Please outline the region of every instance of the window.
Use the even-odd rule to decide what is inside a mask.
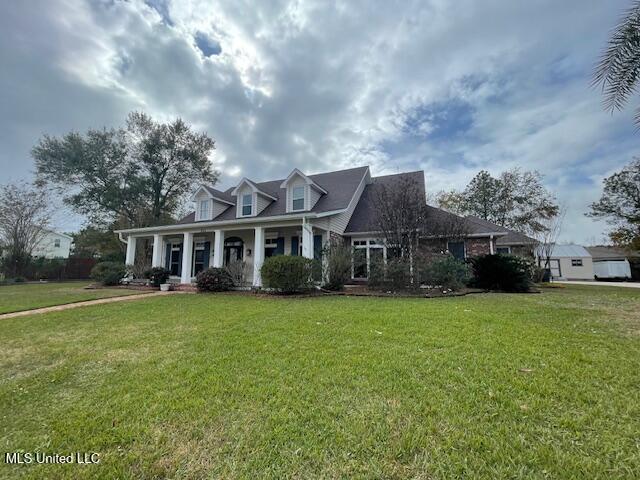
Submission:
[[[296,211],[297,210],[304,210],[304,206],[305,202],[304,200],[305,194],[305,187],[304,186],[300,187],[294,187],[292,193],[292,210]]]
[[[61,244],[60,239],[55,239],[54,242],[54,247],[59,248]]]
[[[248,216],[252,214],[252,194],[245,194],[243,195],[242,196],[242,215],[244,216]]]
[[[582,267],[583,265],[582,259],[572,259],[571,261],[571,265],[574,267]]]
[[[464,260],[466,257],[466,253],[465,246],[464,242],[460,241],[458,242],[448,242],[447,248],[450,254],[455,258],[459,260]]]
[[[207,219],[209,219],[209,200],[204,200],[200,201],[200,217],[198,217],[202,220]]]
[[[510,254],[510,247],[497,247],[496,249],[496,253],[499,254]]]

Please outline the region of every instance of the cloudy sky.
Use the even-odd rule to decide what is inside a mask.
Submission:
[[[130,110],[143,110],[162,120],[180,116],[217,140],[214,164],[222,172],[221,187],[233,186],[244,175],[258,181],[285,176],[295,166],[308,173],[368,164],[375,175],[423,168],[429,192],[463,187],[478,170],[487,169],[494,174],[515,166],[544,172],[546,184],[569,207],[562,240],[584,242],[601,239],[606,226],[583,216],[588,204],[599,196],[601,180],[634,157],[640,134],[633,131],[633,107],[612,116],[602,110],[600,92],[589,87],[590,74],[611,28],[630,2],[614,0],[515,1],[511,0],[351,1],[169,1],[26,1],[0,4],[0,183],[31,177],[34,165],[28,151],[43,133],[59,135],[72,130],[121,125]],[[78,222],[69,220],[61,228],[70,229]]]

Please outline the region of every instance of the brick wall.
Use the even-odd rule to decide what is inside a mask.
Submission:
[[[487,236],[484,238],[470,238],[465,241],[466,253],[467,257],[474,257],[491,253],[490,240]]]

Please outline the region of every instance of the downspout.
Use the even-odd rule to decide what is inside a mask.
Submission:
[[[490,236],[490,254],[493,255],[494,253],[494,248],[493,239],[494,237],[492,233]]]
[[[118,232],[118,236],[120,241],[126,245],[127,243],[128,245],[128,241],[124,240],[122,234],[122,232]]]

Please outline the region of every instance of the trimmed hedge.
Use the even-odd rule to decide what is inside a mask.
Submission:
[[[125,265],[118,262],[101,262],[94,266],[91,271],[91,278],[106,286],[118,285],[126,273]]]
[[[234,283],[232,278],[227,269],[210,267],[198,273],[196,277],[196,285],[199,292],[214,292],[227,291],[233,287]]]
[[[532,284],[531,275],[531,264],[518,256],[496,254],[477,257],[471,260],[474,276],[473,285],[480,288],[510,292],[528,292]]]
[[[309,289],[312,283],[313,261],[309,259],[299,256],[279,255],[267,258],[261,268],[261,274],[263,285],[268,288],[272,288],[281,293],[293,293]]]

